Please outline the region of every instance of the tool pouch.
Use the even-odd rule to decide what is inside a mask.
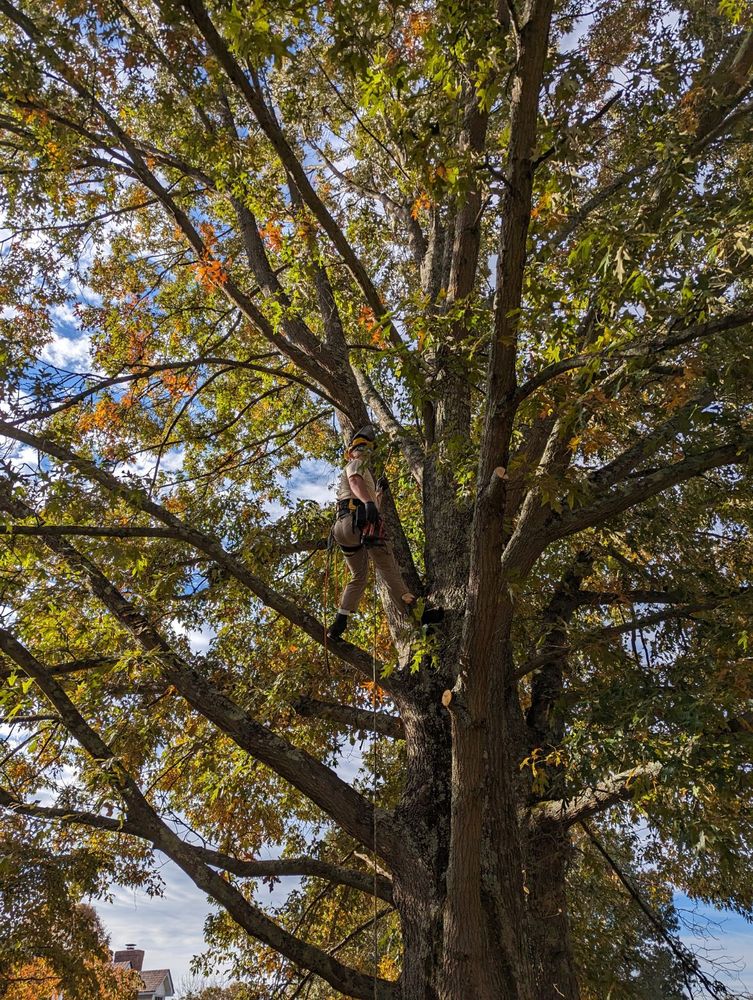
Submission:
[[[363,530],[367,525],[366,508],[364,503],[359,500],[351,501],[356,504],[356,506],[352,513],[354,530]]]
[[[386,533],[383,519],[380,517],[376,523],[367,523],[362,531],[361,539],[364,546],[368,547],[372,547],[386,544]]]

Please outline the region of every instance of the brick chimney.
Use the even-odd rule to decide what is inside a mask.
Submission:
[[[125,949],[121,950],[115,952],[113,960],[115,963],[126,962],[130,962],[132,968],[140,972],[142,970],[145,951],[137,948],[135,944],[126,944]]]

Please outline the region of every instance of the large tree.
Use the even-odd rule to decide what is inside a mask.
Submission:
[[[1,435],[8,441],[1,503],[5,751],[0,802],[8,817],[33,816],[60,845],[165,853],[219,905],[216,940],[260,942],[262,978],[294,996],[319,984],[354,998],[554,1000],[600,994],[587,962],[600,944],[636,990],[634,943],[615,940],[630,921],[595,936],[587,916],[619,913],[609,896],[626,892],[659,939],[672,885],[695,897],[751,912],[750,609],[753,297],[753,27],[744,1],[512,0],[498,4],[364,0],[232,4],[220,0],[1,0],[0,158],[4,190]],[[330,511],[295,501],[291,481],[338,459],[343,437],[370,419],[382,430],[389,536],[409,586],[446,609],[445,623],[429,636],[369,607],[347,641],[325,646],[323,622],[334,608],[341,567],[321,550]],[[297,898],[273,920],[252,880],[304,877],[317,899]],[[368,773],[350,778],[342,763],[346,736],[375,729],[363,749],[379,770],[375,803]],[[681,991],[670,965],[701,974],[678,946],[642,996]],[[89,337],[94,368],[54,365],[74,339]],[[206,654],[193,653],[185,636],[198,628],[212,639]],[[371,920],[380,928],[378,972],[369,957]],[[271,844],[282,856],[258,860]]]

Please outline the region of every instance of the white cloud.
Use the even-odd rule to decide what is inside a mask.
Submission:
[[[102,304],[103,298],[89,286],[81,282],[77,276],[73,275],[69,280],[66,287],[69,292],[78,299],[87,305],[98,306]],[[90,254],[86,261],[90,263],[93,258]]]
[[[325,507],[334,502],[334,482],[336,474],[330,464],[320,460],[309,460],[301,463],[300,467],[286,480],[278,477],[278,483],[288,494],[293,505],[300,500],[312,500]],[[275,500],[265,503],[265,510],[273,522],[290,513],[288,507]]]
[[[128,474],[143,478],[151,479],[154,474],[156,459],[153,451],[137,456],[130,461],[118,464],[114,470],[116,475],[121,476]],[[162,472],[173,473],[180,471],[184,461],[184,450],[180,448],[175,448],[164,453],[160,458],[159,467]]]
[[[291,477],[286,486],[293,500],[305,499],[314,501],[325,506],[333,500],[333,482],[335,477],[331,466],[323,461],[313,460],[303,462],[300,467]]]
[[[190,629],[177,620],[171,623],[175,632],[180,635],[185,636],[192,650],[196,654],[202,654],[207,652],[215,636],[215,632],[211,628],[205,627],[198,630]]]
[[[287,509],[278,502],[274,501],[272,502],[266,502],[264,505],[264,509],[272,522],[277,521],[288,513]]]
[[[8,457],[8,460],[15,471],[24,474],[39,471],[40,465],[40,459],[44,460],[39,451],[29,446],[23,445],[17,445]]]
[[[92,367],[91,348],[91,337],[81,334],[71,337],[55,332],[52,341],[45,346],[40,355],[40,360],[56,367],[68,370],[79,370],[91,371]]]
[[[54,320],[58,322],[71,325],[76,326],[78,322],[78,318],[75,312],[71,306],[67,304],[63,304],[52,307],[51,315]]]

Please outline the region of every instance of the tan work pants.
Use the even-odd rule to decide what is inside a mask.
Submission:
[[[346,547],[361,546],[351,554],[343,553],[352,578],[345,587],[340,600],[339,612],[348,615],[355,612],[367,585],[369,558],[373,563],[377,573],[387,588],[392,602],[401,613],[405,614],[408,605],[402,598],[410,595],[410,591],[402,579],[389,544],[368,547],[360,545],[361,539],[360,531],[353,531],[352,518],[348,516],[337,519],[333,531],[333,536],[337,544]]]

